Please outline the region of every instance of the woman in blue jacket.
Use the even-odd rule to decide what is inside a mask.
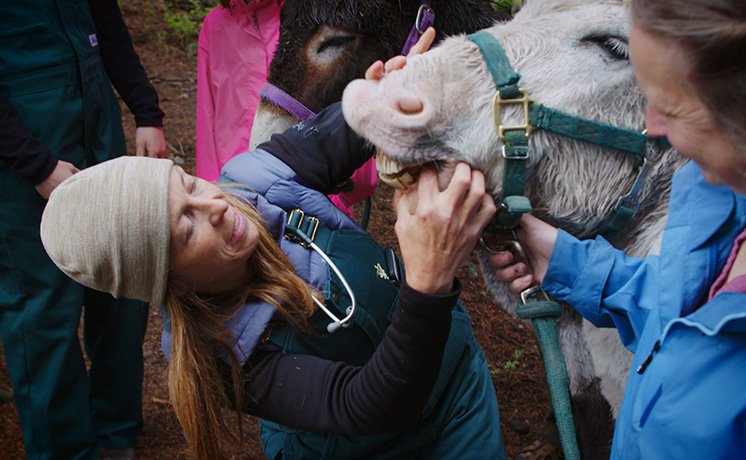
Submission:
[[[170,398],[196,459],[221,459],[220,442],[226,431],[221,407],[231,405],[262,418],[261,438],[267,458],[389,459],[400,458],[505,458],[494,388],[483,354],[471,331],[469,316],[457,301],[460,289],[454,274],[473,248],[481,231],[495,212],[494,203],[485,192],[484,177],[464,164],[458,165],[448,187],[440,192],[435,172],[423,172],[417,193],[398,200],[396,229],[406,274],[393,254],[380,246],[326,197],[371,156],[372,150],[345,124],[339,103],[249,152],[236,156],[224,166],[218,185],[190,176],[167,160],[130,157],[114,160],[79,173],[55,189],[43,216],[41,232],[46,251],[63,271],[83,284],[119,296],[148,300],[163,306],[168,321],[162,346],[169,360]],[[75,242],[65,237],[72,232],[80,236]],[[89,196],[109,197],[93,203]]]
[[[602,238],[583,242],[530,216],[524,216],[517,234],[527,253],[528,263],[514,263],[511,253],[498,253],[491,258],[500,280],[511,283],[511,289],[518,293],[535,283],[558,299],[566,301],[596,326],[617,328],[624,344],[636,354],[616,426],[611,455],[613,459],[701,458],[714,459],[744,458],[746,448],[746,244],[746,91],[746,4],[737,1],[657,0],[633,0],[630,54],[637,79],[648,100],[647,119],[648,135],[666,136],[682,155],[692,159],[675,175],[660,255],[642,259],[627,257]]]

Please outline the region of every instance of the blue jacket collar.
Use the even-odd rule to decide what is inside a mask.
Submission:
[[[746,332],[746,294],[735,292],[722,292],[707,303],[687,316],[672,320],[666,327],[661,337],[665,338],[670,329],[680,324],[689,327],[694,327],[700,330],[703,335],[714,336],[723,332],[731,332],[742,333]]]

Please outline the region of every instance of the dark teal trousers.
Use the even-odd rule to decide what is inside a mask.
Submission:
[[[24,179],[0,170],[0,335],[13,387],[14,399],[23,430],[27,459],[97,459],[97,444],[109,447],[123,447],[133,445],[142,427],[141,396],[143,372],[142,347],[149,306],[143,302],[121,299],[85,288],[70,279],[51,262],[41,244],[38,228],[44,201]],[[87,373],[78,335],[83,305],[85,309],[84,320],[85,351],[92,365]]]
[[[0,161],[0,334],[23,432],[27,459],[97,459],[97,446],[115,448],[133,445],[142,427],[141,405],[143,370],[142,346],[149,306],[141,301],[116,300],[109,295],[84,288],[59,271],[44,251],[39,234],[40,219],[46,203],[29,181],[11,172],[6,164]],[[17,110],[25,127],[54,155],[82,169],[125,153],[125,143],[118,104],[97,54],[93,53],[79,61],[30,73],[0,78],[0,90]],[[82,310],[86,353],[91,362],[90,370],[86,368],[78,336]],[[33,25],[22,30],[17,25],[12,38],[22,44],[18,36],[35,37],[39,27]],[[26,52],[20,57],[28,60],[37,55],[19,45],[11,50]],[[78,7],[86,2],[74,2]]]

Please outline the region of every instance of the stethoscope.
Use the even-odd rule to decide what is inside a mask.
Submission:
[[[316,296],[312,296],[314,301],[317,305],[332,321],[327,327],[327,330],[330,334],[336,331],[341,327],[348,327],[352,324],[356,308],[356,300],[353,292],[345,278],[337,267],[332,261],[315,243],[311,242],[310,247],[320,255],[338,276],[348,293],[351,300],[351,305],[346,308],[346,316],[342,319],[340,319],[323,304]]]
[[[356,300],[355,295],[344,276],[333,261],[312,241],[316,233],[316,228],[312,232],[311,238],[302,230],[299,228],[305,217],[314,222],[318,229],[318,220],[314,217],[307,217],[299,208],[290,212],[285,230],[286,232],[285,237],[292,241],[296,241],[303,246],[312,249],[321,256],[338,277],[347,291],[351,300],[351,305],[346,308],[346,316],[341,319],[328,309],[325,304],[314,295],[312,295],[313,299],[316,304],[332,321],[327,327],[327,332],[332,333],[338,330],[342,327],[346,328],[353,324],[353,320],[356,309]],[[297,212],[299,217],[296,224],[294,217]],[[293,226],[290,222],[294,222]],[[287,235],[288,231],[291,235]]]

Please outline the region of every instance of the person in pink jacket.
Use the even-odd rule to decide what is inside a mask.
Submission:
[[[196,176],[209,181],[217,180],[222,166],[235,155],[248,151],[249,140],[255,111],[259,102],[258,91],[267,79],[268,69],[278,42],[280,22],[280,10],[283,0],[220,0],[220,6],[215,8],[206,16],[199,36],[198,49],[197,111],[196,122]]]

